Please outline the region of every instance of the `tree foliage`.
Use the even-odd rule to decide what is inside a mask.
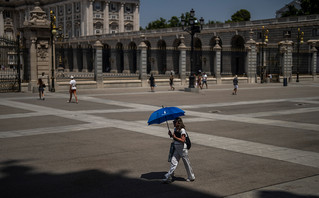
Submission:
[[[283,13],[281,17],[296,16],[304,15],[319,14],[319,1],[317,0],[301,0],[300,3],[301,1],[300,7],[301,5],[301,9],[298,10],[294,5],[287,5],[285,6],[289,9],[287,11]]]
[[[248,21],[250,20],[251,16],[250,12],[247,10],[245,9],[241,9],[235,13],[231,16],[232,22]]]

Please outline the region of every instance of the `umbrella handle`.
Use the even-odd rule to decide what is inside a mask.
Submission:
[[[166,125],[167,123],[168,130],[170,130],[169,127],[166,116],[165,115],[166,121]],[[162,105],[162,108],[164,108],[164,105]]]

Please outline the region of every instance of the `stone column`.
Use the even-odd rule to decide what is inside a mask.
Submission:
[[[166,70],[165,74],[170,75],[171,71],[174,70],[173,65],[173,47],[168,47],[170,48],[166,48]]]
[[[87,17],[88,24],[87,29],[88,35],[93,35],[93,1],[95,0],[89,0],[88,16]]]
[[[84,48],[82,48],[82,57],[83,67],[82,72],[88,72],[88,58],[87,60],[88,52],[88,46],[84,46]]]
[[[247,74],[248,79],[248,83],[256,83],[257,81],[256,77],[257,69],[256,71],[257,65],[257,50],[256,43],[253,39],[253,33],[251,29],[250,34],[250,40],[245,44],[247,52],[247,62],[245,71]]]
[[[214,52],[215,50],[215,55],[214,62],[215,60],[214,67],[215,65],[214,70],[214,71],[216,79],[216,83],[219,84],[221,84],[222,83],[221,78],[221,51],[222,49],[220,45],[219,44],[219,40],[220,40],[217,36],[216,39],[216,43],[213,49]]]
[[[316,71],[317,67],[316,69],[317,63],[317,55],[318,51],[315,46],[316,46],[316,43],[315,42],[313,43],[312,44],[311,52],[313,53],[312,56],[312,62],[311,60],[312,68],[312,73],[313,79],[315,82],[317,78],[316,73],[317,73]]]
[[[130,60],[129,62],[130,56],[130,52],[127,48],[127,50],[123,50],[124,60],[124,69],[122,73],[127,74],[131,73],[130,72],[130,70],[129,65],[130,67]]]
[[[103,79],[102,62],[102,50],[103,46],[101,42],[98,40],[97,40],[94,45],[94,47],[96,50],[94,62],[94,78],[97,84],[97,88],[103,88]]]
[[[179,38],[181,39],[181,43],[178,48],[180,52],[179,61],[179,73],[181,81],[181,85],[187,85],[186,78],[186,50],[187,48],[184,42],[184,38],[183,35]]]
[[[147,46],[143,40],[138,47],[140,50],[140,56],[139,61],[140,59],[139,66],[139,73],[141,81],[142,87],[146,87],[148,86],[147,77]]]
[[[117,49],[111,49],[111,55],[110,59],[111,69],[110,73],[118,73],[117,62]]]
[[[136,4],[135,7],[134,13],[133,18],[134,16],[133,22],[134,20],[133,30],[135,31],[139,31],[140,27],[139,22],[139,4]]]
[[[104,15],[104,26],[103,24],[104,30],[104,34],[109,34],[109,2],[105,2]]]
[[[64,72],[69,72],[70,70],[70,65],[68,57],[70,56],[70,48],[69,50],[70,46],[68,45],[67,44],[64,48],[64,61],[63,59],[64,63]]]
[[[3,11],[4,10],[0,9],[0,36],[3,36],[4,34],[4,22]]]
[[[72,31],[72,35],[68,35],[71,37],[75,37],[75,26],[74,19],[75,21],[74,10],[75,10],[74,7],[74,3],[72,3],[72,7],[71,5],[72,11],[71,19],[72,23],[71,27]]]
[[[35,90],[37,86],[37,53],[36,46],[37,38],[35,37],[31,37],[30,40],[31,40],[30,53],[29,52],[30,58],[30,82],[28,86],[29,91],[31,91],[35,92]]]
[[[285,41],[283,41],[279,43],[280,47],[280,51],[283,55],[283,65],[282,70],[284,81],[284,86],[286,86],[286,84],[287,80],[291,81],[292,71],[292,62],[293,58],[292,56],[293,46],[292,48],[293,42],[288,40],[288,39]]]
[[[124,25],[124,5],[126,4],[122,3],[121,2],[121,6],[119,12],[119,32],[124,32],[124,28],[125,30]]]
[[[77,72],[79,71],[78,54],[79,49],[78,51],[78,46],[74,45],[72,46],[73,52],[72,50],[73,56],[73,72]]]

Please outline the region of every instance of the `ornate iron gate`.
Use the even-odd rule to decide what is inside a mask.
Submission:
[[[20,67],[20,57],[17,55],[20,54],[19,43],[17,42],[20,39],[18,35],[17,37],[17,41],[13,40],[7,39],[9,38],[0,37],[0,88],[0,92],[8,92],[21,91]]]

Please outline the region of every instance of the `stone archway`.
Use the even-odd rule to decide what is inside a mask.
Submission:
[[[166,42],[163,40],[159,40],[157,44],[157,49],[158,47],[157,54],[158,71],[159,74],[165,74],[166,72],[167,67],[166,58],[167,58],[166,55],[167,55],[166,52]]]
[[[108,74],[111,70],[111,66],[110,62],[111,54],[110,46],[108,44],[104,44],[102,50],[102,71],[104,72],[108,72]]]
[[[152,54],[151,45],[149,41],[144,41],[145,45],[146,43],[147,49],[147,75],[148,73],[149,75],[152,70],[152,61],[153,63],[151,56]]]
[[[173,43],[173,50],[172,54],[173,58],[173,70],[175,74],[179,74],[179,62],[180,52],[178,48],[181,43],[181,39],[175,39]]]
[[[124,55],[123,44],[121,43],[117,43],[116,48],[116,65],[117,71],[118,73],[122,73],[124,69]]]
[[[128,46],[128,53],[129,69],[130,73],[136,73],[137,67],[137,44],[136,46],[135,42],[130,42]]]
[[[197,74],[202,71],[202,43],[200,39],[198,38],[194,38],[194,62],[192,74],[193,73]]]
[[[243,37],[239,35],[236,35],[232,38],[231,43],[231,69],[232,75],[245,75],[245,63],[246,55],[245,46],[245,42]]]

